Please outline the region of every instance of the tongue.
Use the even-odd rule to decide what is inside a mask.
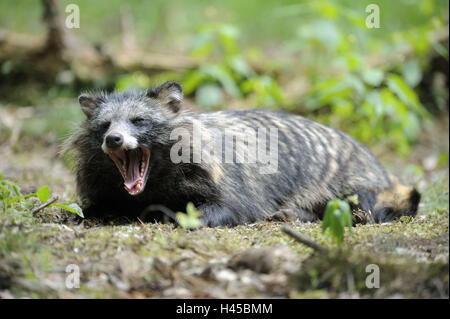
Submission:
[[[126,176],[124,183],[127,189],[131,190],[136,185],[140,178],[140,159],[141,159],[138,152],[136,151],[132,151],[128,153],[128,165],[127,169]]]

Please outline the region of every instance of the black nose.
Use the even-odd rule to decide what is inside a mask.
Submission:
[[[107,147],[111,149],[115,149],[121,147],[123,143],[123,137],[121,134],[117,133],[110,133],[106,138],[106,143]]]

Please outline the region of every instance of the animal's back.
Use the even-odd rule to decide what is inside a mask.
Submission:
[[[244,211],[250,220],[255,220],[259,215],[270,216],[274,210],[298,208],[300,217],[305,220],[313,220],[321,217],[321,209],[328,200],[348,194],[372,192],[376,193],[392,186],[387,173],[377,159],[367,148],[345,133],[308,119],[283,112],[258,109],[249,110],[233,110],[199,114],[193,115],[194,119],[200,121],[205,128],[228,130],[228,134],[246,134],[245,129],[250,128],[256,131],[261,128],[265,128],[268,135],[272,132],[269,130],[275,128],[277,132],[277,151],[270,157],[277,162],[277,170],[269,174],[261,173],[261,163],[223,163],[221,169],[226,172],[217,182],[228,202],[232,202],[233,209],[238,213]],[[248,197],[256,200],[247,201]],[[241,152],[237,148],[236,153]]]

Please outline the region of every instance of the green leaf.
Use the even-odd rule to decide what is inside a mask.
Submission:
[[[220,82],[223,87],[227,93],[236,98],[242,97],[237,85],[235,82],[229,69],[221,65],[210,64],[206,64],[200,68],[200,72],[201,72]]]
[[[437,166],[441,166],[445,164],[448,164],[449,162],[449,152],[442,152],[439,156]]]
[[[331,216],[335,208],[334,202],[329,202],[327,206],[324,214],[324,218],[322,224],[322,230],[323,232],[327,230],[326,229],[330,227],[331,223]]]
[[[362,77],[364,81],[365,82],[370,85],[375,87],[379,86],[382,82],[384,78],[384,74],[382,70],[376,69],[368,69],[363,72]]]
[[[202,107],[206,109],[211,109],[218,106],[223,103],[224,98],[223,95],[221,88],[216,85],[211,84],[207,85],[204,85],[197,89],[196,94],[196,102]]]
[[[2,190],[0,194],[1,199],[2,198],[6,198],[10,196],[11,191],[6,186],[0,185],[0,189]]]
[[[51,204],[50,207],[54,206],[59,207],[70,212],[74,213],[83,218],[84,218],[84,215],[81,208],[75,203],[71,203],[73,204],[66,205],[55,203],[53,204]]]
[[[401,77],[395,74],[390,74],[388,77],[387,84],[390,89],[399,97],[401,101],[409,106],[414,109],[417,110],[420,105],[421,105],[418,98],[416,94],[405,82]]]
[[[233,25],[223,24],[225,25],[220,25],[218,29],[218,35],[223,48],[224,48],[226,56],[227,55],[235,54],[237,51],[237,44],[236,40],[238,39],[240,33],[238,29],[234,26]]]
[[[357,92],[360,97],[364,96],[365,92],[365,88],[364,84],[358,77],[351,75],[347,75],[344,79],[344,80],[348,85],[348,86],[352,88]]]
[[[21,196],[16,196],[14,197],[9,197],[4,199],[5,203],[9,204],[8,205],[13,203],[19,201],[23,200],[23,197]]]
[[[14,196],[22,196],[19,186],[12,182],[12,181],[5,179],[3,179],[3,175],[1,175],[0,178],[0,182],[1,184],[9,189],[8,193],[10,194],[11,190]]]
[[[402,69],[402,75],[406,83],[411,87],[416,87],[420,82],[422,78],[422,72],[418,61],[414,58],[410,58],[403,64]]]
[[[202,213],[201,211],[196,209],[193,203],[189,202],[187,205],[186,212],[187,210],[188,215],[192,216],[193,217],[197,217],[197,218],[201,217]]]
[[[325,212],[324,218],[322,224],[322,232],[324,233],[328,230],[334,239],[337,243],[341,243],[343,240],[345,232],[345,227],[349,228],[350,234],[352,225],[350,205],[345,201],[336,199],[328,202]]]
[[[236,73],[248,78],[248,77],[255,76],[255,72],[254,71],[247,62],[241,55],[235,55],[229,59],[228,63],[231,69]]]
[[[342,215],[341,215],[339,210],[334,210],[332,215],[330,227],[331,233],[334,237],[337,242],[341,242],[343,240],[344,230],[342,219]]]
[[[198,228],[202,226],[202,224],[199,218],[202,214],[202,212],[196,209],[194,205],[192,203],[188,203],[186,209],[186,213],[178,212],[176,213],[178,220],[179,225],[183,228],[186,229],[194,229]]]
[[[358,195],[356,194],[352,194],[354,195],[347,196],[346,199],[348,201],[354,204],[354,205],[358,205],[359,203]]]
[[[184,92],[187,96],[188,95],[195,91],[201,84],[205,82],[205,80],[207,77],[207,75],[197,70],[189,72],[188,72],[184,79],[182,85],[183,83]]]
[[[197,57],[207,57],[213,51],[215,44],[215,37],[213,33],[211,32],[203,32],[196,36],[193,40],[191,44],[190,52],[192,56]]]
[[[117,82],[116,86],[116,90],[121,91],[123,91],[132,88],[147,88],[150,86],[151,82],[149,77],[145,74],[141,72],[133,72],[133,73],[122,75]]]
[[[46,186],[42,186],[36,193],[41,203],[45,203],[50,197],[51,193],[49,187],[45,185]]]

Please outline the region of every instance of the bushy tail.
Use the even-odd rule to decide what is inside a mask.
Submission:
[[[392,189],[385,190],[378,194],[374,210],[375,212],[375,221],[379,223],[392,221],[401,217],[402,216],[416,216],[421,196],[419,192],[414,188],[409,187],[402,184],[399,181],[395,176],[390,176],[393,185]]]

